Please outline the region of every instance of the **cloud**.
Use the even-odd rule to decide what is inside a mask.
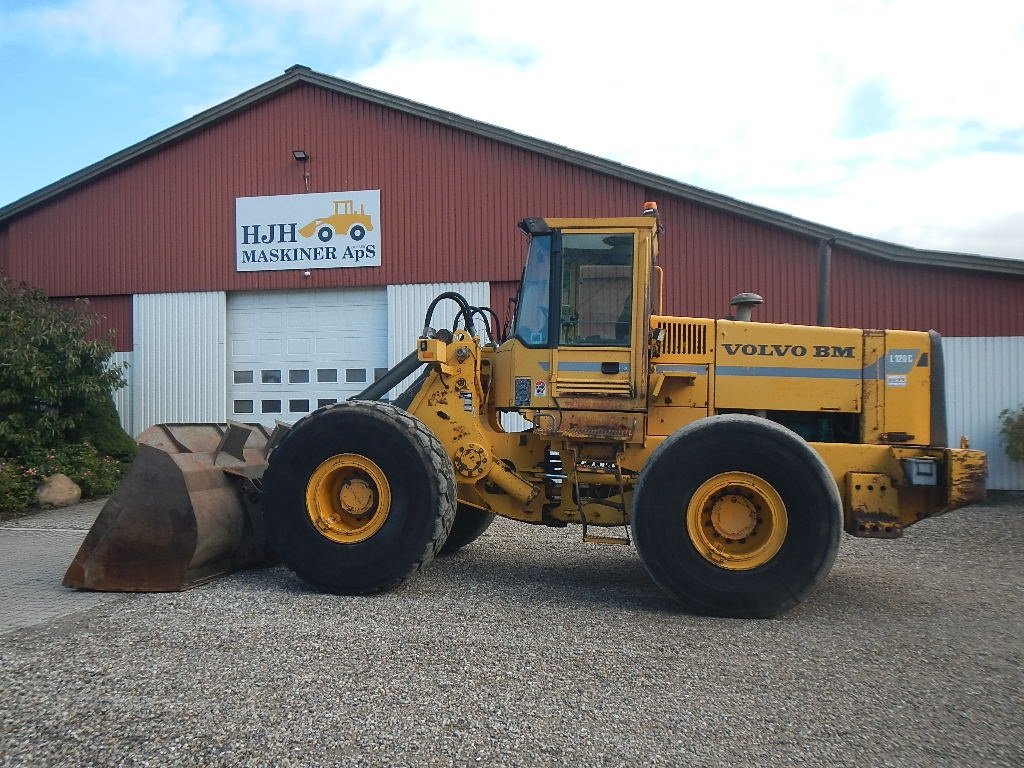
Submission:
[[[746,2],[736,0],[708,3],[655,0],[630,5],[594,0],[479,2],[472,0],[223,0],[219,2],[75,0],[9,14],[0,24],[0,40],[18,35],[72,54],[113,55],[173,67],[199,61],[224,87],[179,97],[182,104],[206,104],[254,70],[297,62],[437,107],[826,224],[911,245],[1024,257],[1019,241],[1006,229],[1024,205],[1009,182],[1021,177],[1024,136],[1024,5],[985,0],[959,5],[909,0]]]
[[[1013,232],[1010,223],[1024,220],[1016,181],[1024,172],[1024,154],[969,154],[938,156],[922,166],[901,165],[882,158],[863,162],[842,180],[832,185],[791,190],[784,196],[774,196],[770,190],[754,201],[812,220],[826,223],[855,233],[869,235],[915,247],[970,252],[1013,258],[1024,257],[1024,229]]]
[[[136,60],[159,62],[169,66],[180,61],[213,56],[223,50],[226,37],[223,23],[213,7],[172,0],[149,0],[139,3],[114,0],[76,0],[62,5],[37,6],[11,15],[3,30],[7,39],[28,38],[61,54],[117,55]]]
[[[896,238],[911,245],[1024,257],[1017,238],[1000,243],[986,233],[1002,232],[1021,205],[1008,183],[1021,175],[1024,102],[1019,98],[1024,70],[1024,11],[985,0],[952,10],[919,2],[797,3],[644,3],[627,12],[621,5],[524,2],[513,4],[441,2],[439,13],[475,45],[459,48],[452,27],[395,38],[370,67],[336,73],[378,88],[654,172],[865,235]]]

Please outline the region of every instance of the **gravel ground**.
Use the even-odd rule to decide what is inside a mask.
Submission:
[[[61,620],[0,635],[0,765],[630,765],[813,765],[904,766],[1024,764],[1024,503],[1018,498],[970,508],[918,526],[897,542],[844,540],[833,572],[807,602],[780,619],[759,621],[709,619],[682,614],[649,581],[632,548],[582,545],[578,529],[546,530],[497,521],[483,538],[453,557],[436,562],[401,590],[370,598],[346,598],[314,593],[281,568],[242,573],[185,593],[131,596]]]

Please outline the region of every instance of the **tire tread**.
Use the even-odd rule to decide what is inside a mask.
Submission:
[[[304,422],[303,428],[308,428],[319,420],[335,418],[339,411],[358,409],[372,418],[388,422],[407,438],[430,470],[430,475],[436,486],[438,503],[431,535],[420,554],[412,560],[404,571],[396,573],[390,581],[378,582],[372,588],[352,590],[352,594],[369,594],[393,589],[426,566],[444,545],[454,521],[456,510],[456,484],[453,466],[439,439],[425,424],[404,410],[389,403],[378,401],[348,400],[318,409],[296,424],[285,436],[269,458],[267,474],[273,477],[275,456],[297,432],[295,428]],[[301,572],[301,567],[290,566],[300,577],[332,590],[331,585],[323,584]]]

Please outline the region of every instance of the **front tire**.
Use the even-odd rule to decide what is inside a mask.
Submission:
[[[495,514],[463,503],[458,503],[455,519],[448,538],[438,554],[440,556],[446,556],[454,553],[473,542],[483,534],[495,519]]]
[[[796,434],[773,422],[747,415],[722,415],[694,422],[668,438],[653,452],[638,481],[634,494],[631,524],[638,553],[654,581],[689,611],[720,616],[756,618],[778,615],[798,604],[829,571],[837,553],[842,520],[841,502],[835,482],[820,456]]]
[[[367,594],[394,588],[430,561],[443,545],[454,521],[456,498],[454,470],[438,439],[422,422],[391,404],[352,400],[311,414],[293,427],[272,453],[264,477],[263,507],[270,542],[284,563],[301,578],[328,591],[344,594]]]

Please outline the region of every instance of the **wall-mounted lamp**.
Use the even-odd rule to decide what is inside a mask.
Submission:
[[[292,155],[295,160],[303,163],[303,177],[306,192],[309,192],[310,180],[310,173],[308,163],[310,158],[307,152],[301,149],[292,150]]]

